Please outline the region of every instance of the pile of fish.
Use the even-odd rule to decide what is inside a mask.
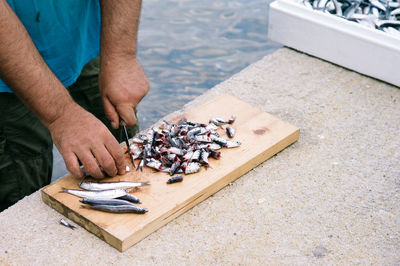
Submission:
[[[82,182],[78,185],[84,190],[69,189],[63,188],[63,192],[65,192],[82,198],[81,202],[89,205],[84,205],[81,207],[86,208],[115,213],[134,213],[143,214],[147,212],[146,208],[139,207],[134,203],[141,203],[138,198],[128,192],[129,189],[131,189],[149,185],[149,182],[134,182],[122,181],[120,182]]]
[[[209,167],[209,158],[220,159],[221,154],[218,150],[224,147],[229,148],[240,147],[240,142],[222,138],[216,130],[226,125],[225,129],[229,138],[234,138],[235,131],[230,125],[234,123],[236,117],[232,116],[230,119],[226,120],[219,118],[213,118],[206,124],[191,122],[184,118],[180,120],[177,124],[171,124],[166,121],[158,128],[152,128],[138,137],[131,139],[132,144],[130,145],[129,154],[133,163],[136,158],[141,160],[136,170],[142,170],[143,166],[149,167],[158,171],[167,172],[172,176],[175,174],[192,174],[200,171],[201,167]],[[168,184],[182,181],[181,176],[169,179]]]
[[[335,15],[344,18],[348,20],[357,22],[368,27],[384,31],[395,36],[400,37],[400,2],[393,0],[303,0],[303,4],[308,7]]]

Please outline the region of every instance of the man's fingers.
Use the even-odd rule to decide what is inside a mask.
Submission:
[[[107,97],[103,97],[103,101],[105,113],[111,124],[114,129],[118,129],[119,125],[119,117],[118,113],[116,109]]]
[[[96,145],[94,149],[93,148],[93,153],[97,160],[104,170],[109,176],[115,176],[117,173],[117,168],[114,159],[104,145]]]
[[[79,165],[77,156],[73,153],[71,152],[63,156],[64,160],[67,168],[70,173],[74,176],[78,178],[80,178],[84,175],[82,170]]]
[[[87,173],[93,177],[99,179],[104,178],[104,175],[100,169],[93,155],[90,151],[86,150],[81,153],[82,154],[77,154],[79,159],[82,163]]]
[[[105,147],[111,155],[112,156],[114,161],[117,168],[118,174],[122,175],[125,174],[126,170],[126,166],[125,162],[124,153],[122,147],[117,143],[119,142],[114,142],[108,141],[110,142],[105,143]]]
[[[121,119],[125,122],[128,127],[130,127],[136,124],[136,117],[134,112],[134,108],[129,104],[123,104],[116,106],[119,116],[120,114]]]

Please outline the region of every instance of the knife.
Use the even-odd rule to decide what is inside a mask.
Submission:
[[[121,120],[120,125],[122,125],[124,132],[125,138],[125,142],[127,147],[127,151],[126,151],[129,155],[130,158],[134,168],[135,166],[136,168],[132,154],[130,152],[130,147],[128,134],[125,121]]]

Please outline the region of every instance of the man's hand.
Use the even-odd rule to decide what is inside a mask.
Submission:
[[[127,57],[116,60],[111,60],[101,63],[101,67],[99,77],[99,85],[107,118],[111,121],[112,126],[117,129],[119,126],[119,117],[126,122],[127,126],[133,126],[137,122],[135,114],[136,106],[147,93],[149,89],[149,83],[146,76],[143,71],[136,58],[131,57]]]
[[[96,178],[103,178],[104,176],[98,165],[101,165],[104,170],[109,176],[113,176],[125,173],[125,162],[122,148],[104,124],[91,114],[78,105],[74,103],[67,107],[63,115],[59,117],[48,126],[52,136],[53,141],[63,157],[68,170],[76,177],[82,177],[83,173],[79,166],[78,159],[83,165],[86,171],[92,176]]]

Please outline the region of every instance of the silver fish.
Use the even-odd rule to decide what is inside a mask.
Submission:
[[[227,141],[226,146],[228,148],[233,148],[238,147],[242,144],[240,142],[236,141]]]
[[[160,170],[162,169],[162,165],[160,161],[159,163],[159,161],[154,159],[155,158],[151,158],[151,160],[150,160],[146,163],[146,167],[147,166],[156,170]]]
[[[83,205],[81,206],[82,208],[99,210],[101,211],[113,213],[130,213],[143,214],[147,212],[148,211],[146,208],[142,208],[137,206],[133,204],[129,204],[130,205],[89,205],[91,206]]]
[[[227,134],[229,138],[233,138],[235,134],[235,130],[231,127],[227,127],[226,130]]]
[[[61,219],[60,221],[60,225],[61,224],[73,230],[76,228],[74,225],[72,225],[65,220],[63,219]]]
[[[214,125],[219,126],[224,125],[229,123],[229,122],[224,120],[220,118],[212,118],[208,121],[211,123],[216,124]]]
[[[131,194],[127,193],[127,194],[117,198],[118,199],[131,202],[134,203],[140,204],[141,203],[140,199],[135,196]]]
[[[191,163],[186,164],[184,168],[185,169],[184,172],[185,174],[189,174],[196,173],[200,171],[200,165],[201,167],[200,163],[195,162],[191,162]]]
[[[169,153],[175,154],[181,156],[184,154],[184,151],[181,149],[174,147],[170,147],[168,150]]]
[[[128,193],[124,190],[120,189],[98,190],[83,190],[69,189],[63,188],[63,192],[71,194],[80,197],[84,198],[101,199],[108,199],[117,198],[127,194]]]
[[[173,177],[169,179],[168,179],[166,183],[169,184],[180,182],[184,181],[183,180],[183,176],[181,175],[177,175]]]
[[[200,162],[201,164],[207,166],[209,165],[208,156],[209,158],[210,154],[208,151],[204,150],[201,151]]]
[[[78,185],[83,189],[88,190],[100,190],[119,189],[126,189],[144,186],[150,186],[149,182],[137,182],[122,181],[118,182],[82,182]]]
[[[112,206],[121,205],[135,205],[131,202],[126,200],[118,199],[98,199],[84,198],[79,201],[85,204],[96,205],[114,205]]]
[[[203,135],[198,135],[194,137],[195,141],[205,143],[209,143],[213,142],[211,138],[207,136]]]
[[[218,129],[218,126],[213,123],[208,124],[205,128],[207,130],[213,130],[211,131]]]

